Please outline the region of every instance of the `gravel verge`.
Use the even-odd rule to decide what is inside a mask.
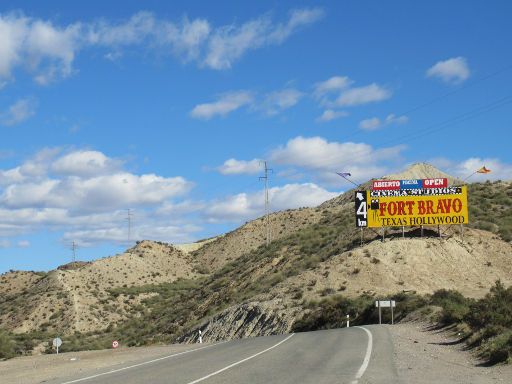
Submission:
[[[436,329],[434,325],[418,322],[397,324],[389,327],[393,340],[395,364],[400,378],[403,383],[428,384],[436,383],[443,384],[449,384],[456,383],[465,384],[512,383],[512,365],[498,365],[489,367],[481,366],[482,362],[478,360],[473,352],[465,350],[465,343],[457,343],[457,335],[452,331],[445,329]]]

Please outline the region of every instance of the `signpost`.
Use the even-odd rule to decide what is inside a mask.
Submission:
[[[62,344],[62,340],[58,337],[54,338],[52,343],[53,345],[56,349],[56,354],[60,353],[59,352],[59,348]]]
[[[383,190],[361,191],[355,192],[356,226],[360,227],[378,228],[410,226],[468,224],[468,210],[467,189],[465,185],[461,187],[431,188],[399,190]]]
[[[384,308],[391,308],[391,316],[392,324],[394,324],[394,309],[396,306],[396,304],[394,300],[377,300],[374,305],[378,308],[379,314],[379,324],[382,324],[382,313],[381,309]]]

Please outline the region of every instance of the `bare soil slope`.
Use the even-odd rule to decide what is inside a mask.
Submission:
[[[129,314],[137,311],[137,307],[146,296],[120,295],[113,297],[108,290],[123,287],[130,287],[174,281],[179,278],[194,278],[196,275],[191,257],[168,244],[150,241],[143,241],[121,255],[105,258],[73,268],[58,269],[42,275],[29,272],[11,272],[0,276],[1,290],[7,294],[0,299],[0,321],[2,327],[18,332],[25,332],[38,329],[47,330],[53,329],[70,333],[76,331],[84,332],[101,330],[124,319]]]

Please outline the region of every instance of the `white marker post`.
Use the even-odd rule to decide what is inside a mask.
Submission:
[[[347,321],[347,328],[351,326],[350,325],[349,314],[346,315]]]
[[[203,341],[202,340],[202,332],[203,331],[199,330],[199,342],[201,345]]]

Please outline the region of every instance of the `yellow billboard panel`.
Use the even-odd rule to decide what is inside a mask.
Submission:
[[[365,191],[367,213],[367,227],[413,226],[427,225],[439,225],[468,224],[468,218],[467,187],[463,186],[428,190],[388,191]]]

